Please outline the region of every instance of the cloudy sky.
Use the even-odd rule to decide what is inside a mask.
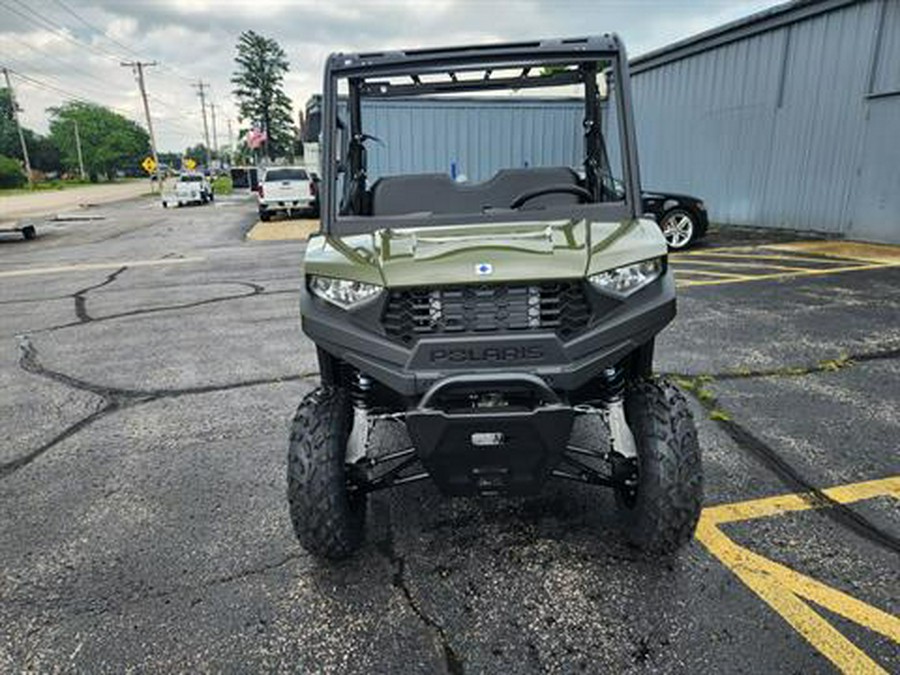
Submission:
[[[776,0],[172,0],[0,0],[0,65],[11,69],[25,125],[43,133],[47,126],[46,108],[75,97],[104,104],[144,124],[138,89],[130,69],[120,65],[121,60],[158,60],[158,65],[147,70],[146,79],[159,150],[181,150],[202,140],[200,105],[194,84],[200,79],[210,84],[211,100],[216,104],[218,143],[228,143],[228,119],[237,134],[236,110],[230,96],[235,41],[240,32],[249,28],[277,40],[286,51],[292,68],[285,85],[297,113],[310,95],[319,91],[324,58],[331,52],[529,39],[537,37],[571,36],[618,31],[633,56],[774,5]]]

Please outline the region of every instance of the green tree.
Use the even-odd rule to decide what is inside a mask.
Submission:
[[[203,166],[206,161],[206,146],[202,143],[198,143],[197,145],[187,148],[183,154],[183,158],[189,158],[194,160],[198,166]]]
[[[12,100],[9,90],[3,87],[0,91],[0,155],[4,155],[11,158],[23,159],[20,142],[14,119]],[[34,137],[29,130],[23,128],[23,133],[26,137],[26,143],[28,143],[30,137]]]
[[[27,128],[23,128],[23,135],[29,151],[29,155],[32,168],[38,170],[46,172],[61,171],[59,151],[52,139],[37,134]],[[14,119],[11,99],[8,88],[1,88],[0,93],[0,155],[19,159],[23,159],[20,142]]]
[[[23,186],[26,182],[26,177],[23,168],[18,160],[9,156],[0,155],[0,188],[17,188]]]
[[[236,69],[230,81],[236,86],[233,92],[238,101],[240,118],[266,132],[268,139],[264,150],[269,158],[291,154],[294,133],[290,98],[284,93],[283,78],[289,67],[285,52],[275,40],[260,35],[251,30],[241,33],[237,44]]]
[[[111,180],[117,170],[134,171],[149,151],[149,135],[140,125],[102,106],[79,102],[70,102],[61,106],[47,109],[51,116],[50,127],[50,136],[60,151],[63,165],[70,170],[78,170],[78,161],[74,133],[74,124],[77,119],[85,168],[92,182],[97,181],[99,176],[104,174]]]

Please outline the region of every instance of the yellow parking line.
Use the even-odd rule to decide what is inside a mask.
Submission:
[[[812,269],[799,272],[787,272],[747,276],[741,279],[731,280],[725,279],[690,281],[684,282],[683,286],[717,285],[754,281],[803,277],[816,276],[866,270],[890,268],[900,266],[900,262],[896,264],[865,264],[825,269]]]
[[[694,265],[702,265],[722,267],[729,267],[755,269],[772,269],[786,271],[805,271],[811,268],[785,266],[768,263],[744,263],[729,261],[716,261],[697,258],[685,261],[674,261],[677,270],[679,264]]]
[[[780,515],[786,513],[826,507],[829,505],[809,495],[789,494],[731,504],[715,506],[704,509],[697,527],[696,537],[710,553],[718,559],[841,671],[848,673],[886,673],[886,671],[814,609],[814,604],[900,643],[900,618],[881,610],[739,545],[730,539],[719,527],[724,524]],[[835,487],[824,491],[828,497],[842,504],[883,496],[900,499],[900,475],[888,478]]]
[[[829,503],[804,493],[792,493],[734,503],[713,506],[704,509],[704,517],[718,525],[734,522],[769,517],[780,514],[828,507]],[[880,496],[890,496],[900,499],[900,475],[885,478],[833,487],[822,491],[827,497],[838,503],[845,504],[869,499]]]
[[[123,267],[134,267],[179,264],[204,261],[205,257],[185,257],[181,258],[168,258],[148,260],[126,261],[95,263],[82,263],[63,266],[19,269],[4,271],[0,271],[0,278],[13,277],[87,271],[110,269],[117,269]]]
[[[679,266],[675,266],[674,269],[676,276],[684,274],[693,274],[727,278],[736,279],[742,279],[748,275],[744,275],[706,270],[683,269]]]
[[[765,248],[778,251],[795,252],[857,260],[872,263],[900,263],[900,246],[885,244],[878,244],[848,240],[814,240],[765,245]]]
[[[825,265],[839,265],[851,262],[861,262],[855,259],[851,259],[831,257],[811,257],[795,255],[755,253],[720,253],[700,251],[690,254],[690,258],[716,258],[758,260],[778,260],[819,263]],[[671,254],[668,259],[678,262],[683,260],[679,256],[687,254]],[[688,257],[682,261],[689,262]]]

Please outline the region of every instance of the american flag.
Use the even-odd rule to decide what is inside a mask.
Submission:
[[[247,140],[248,146],[252,149],[258,149],[267,139],[267,133],[257,128],[252,128],[247,136]]]

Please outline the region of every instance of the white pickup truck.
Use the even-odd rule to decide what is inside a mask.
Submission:
[[[299,167],[272,167],[265,170],[257,191],[259,216],[262,221],[268,221],[274,213],[281,211],[286,212],[290,215],[294,211],[304,210],[314,211],[316,203],[316,185],[305,168]]]
[[[173,191],[163,197],[162,205],[165,209],[171,201],[179,206],[188,203],[194,203],[205,204],[213,200],[213,192],[210,183],[202,173],[183,173],[178,176]]]

